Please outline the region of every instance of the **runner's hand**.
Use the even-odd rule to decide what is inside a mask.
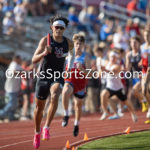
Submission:
[[[45,56],[52,52],[52,50],[51,46],[46,46],[43,53],[44,55]]]

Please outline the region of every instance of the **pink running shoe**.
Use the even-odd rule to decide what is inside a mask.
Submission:
[[[38,149],[40,146],[40,137],[41,133],[35,133],[34,138],[33,145],[35,149]]]
[[[43,133],[42,131],[43,136],[42,140],[45,140],[43,141],[48,140],[50,139],[49,128],[43,128]]]

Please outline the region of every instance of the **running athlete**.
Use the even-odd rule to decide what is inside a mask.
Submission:
[[[126,56],[126,70],[128,71],[132,71],[133,76],[137,71],[139,76],[141,72],[141,67],[138,66],[140,65],[138,65],[141,60],[140,42],[140,38],[137,36],[131,38],[130,43],[132,51],[128,52]],[[131,100],[132,93],[136,98],[140,99],[139,100],[142,104],[142,112],[146,112],[147,110],[147,106],[146,101],[143,96],[141,92],[141,85],[140,78],[138,77],[133,77],[132,80],[132,84],[133,86],[131,90],[129,90],[129,100]]]
[[[142,63],[143,68],[142,69],[143,74],[142,83],[142,89],[143,97],[144,95],[149,105],[148,111],[146,116],[148,119],[148,120],[144,122],[146,123],[150,123],[150,95],[148,90],[148,86],[149,82],[148,83],[149,77],[149,73],[147,73],[149,70],[147,70],[148,66],[148,58],[150,55],[150,26],[147,25],[145,28],[144,33],[144,37],[145,43],[141,45],[141,49]],[[147,74],[147,75],[146,77],[146,72]]]
[[[63,71],[65,59],[65,58],[68,53],[68,72],[72,66],[74,58],[74,54],[73,43],[72,41],[63,36],[63,34],[67,26],[69,21],[65,18],[61,16],[55,16],[49,20],[51,25],[50,27],[52,30],[52,36],[46,36],[41,39],[37,48],[33,56],[32,61],[34,63],[40,62],[42,61],[40,68],[39,77],[36,84],[36,95],[35,102],[36,100],[36,105],[34,113],[35,128],[35,132],[33,144],[35,148],[39,148],[40,144],[40,140],[41,130],[40,128],[41,122],[43,115],[43,111],[45,104],[47,98],[50,93],[51,97],[51,100],[45,124],[43,128],[43,140],[47,140],[50,138],[49,131],[49,127],[56,111],[57,110],[59,95],[60,95],[62,86],[64,81],[62,77],[62,76],[56,80],[54,79],[54,75],[56,71],[60,73],[60,75]]]
[[[73,68],[71,69],[71,73],[70,77],[65,79],[65,83],[62,94],[62,100],[64,111],[64,117],[62,122],[62,126],[64,127],[67,126],[69,118],[68,107],[68,102],[71,95],[74,94],[75,110],[75,117],[73,134],[74,136],[78,136],[79,130],[79,123],[81,115],[82,108],[82,104],[85,96],[86,96],[86,85],[87,81],[85,78],[86,71],[85,70],[86,68],[90,68],[89,63],[90,63],[89,58],[86,54],[85,56],[83,52],[82,54],[82,50],[84,47],[84,42],[85,40],[83,36],[79,34],[75,34],[73,37],[73,39],[75,50],[75,59],[74,61]],[[82,75],[80,75],[79,71],[83,71]],[[76,74],[75,71],[78,71]]]
[[[101,120],[107,119],[106,118],[108,114],[107,107],[107,103],[109,98],[115,95],[118,97],[121,102],[128,106],[128,108],[131,113],[131,115],[133,122],[135,122],[137,121],[137,117],[136,116],[133,108],[131,104],[127,101],[127,97],[125,93],[125,90],[121,81],[120,74],[119,74],[122,70],[122,66],[118,64],[118,60],[119,54],[113,51],[112,50],[109,54],[109,59],[108,63],[106,67],[102,67],[102,70],[108,73],[106,77],[106,89],[103,90],[101,94],[101,103],[103,111],[103,115],[101,116]],[[113,117],[115,119],[119,118],[119,116],[116,110],[114,109],[113,108],[114,114],[114,116],[110,116]],[[113,118],[109,118],[111,119]]]

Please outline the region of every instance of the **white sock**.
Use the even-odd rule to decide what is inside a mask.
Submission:
[[[79,121],[77,120],[75,120],[74,123],[75,126],[79,125]]]
[[[68,110],[64,110],[64,116],[69,116],[69,111]]]
[[[49,127],[47,126],[42,127],[45,128],[49,129]]]

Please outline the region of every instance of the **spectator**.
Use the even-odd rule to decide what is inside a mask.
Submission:
[[[106,19],[104,24],[102,26],[100,30],[100,38],[102,41],[106,41],[108,36],[111,35],[112,35],[113,21],[109,19]]]
[[[5,93],[6,91],[5,96],[6,94],[5,99],[6,97],[5,101],[9,101],[8,102],[2,110],[0,110],[0,118],[3,119],[7,116],[10,121],[15,119],[14,115],[15,113],[16,107],[17,109],[18,99],[18,94],[20,90],[20,80],[21,82],[20,78],[16,78],[15,76],[17,75],[17,71],[22,71],[21,64],[20,66],[21,62],[21,57],[17,55],[15,56],[14,56],[12,61],[9,66],[6,75],[7,73],[6,78],[7,78],[5,84]]]
[[[98,90],[99,84],[99,79],[91,78],[93,79],[88,80],[87,96],[85,102],[85,110],[90,113],[93,113],[98,111],[98,100],[99,102],[98,98],[99,88]],[[94,58],[93,60],[92,58],[91,63],[92,70],[95,70],[96,72],[96,62]]]
[[[133,30],[135,30],[135,36],[138,35],[140,35],[140,19],[138,18],[134,18],[133,21]]]
[[[36,7],[36,0],[23,0],[23,1],[25,4],[29,13],[31,13],[32,16],[37,16]]]
[[[113,37],[113,43],[115,48],[123,49],[124,51],[128,50],[128,40],[129,38],[127,34],[125,33],[124,32],[121,26],[119,26],[118,25],[117,30]]]
[[[79,30],[81,30],[85,31],[86,30],[84,26],[80,23],[77,15],[75,7],[70,7],[69,9],[69,13],[68,18],[71,25],[75,27]]]
[[[95,7],[91,6],[89,6],[87,12],[87,17],[88,23],[91,28],[91,30],[98,32],[99,30],[100,25],[100,21],[98,19],[97,13]]]
[[[86,18],[87,12],[87,8],[83,8],[80,12],[79,14],[79,18],[78,16],[80,22],[84,25],[86,25],[87,21],[87,16]]]
[[[147,5],[148,5],[148,0],[139,0],[138,7],[138,9],[144,13],[145,13]]]
[[[76,11],[75,7],[70,7],[68,13],[68,17],[69,21],[72,26],[78,26],[80,23],[78,17],[76,13]]]
[[[16,24],[14,19],[13,16],[12,12],[7,12],[3,20],[3,33],[7,35],[10,35],[15,32]]]
[[[130,33],[133,27],[133,23],[132,19],[128,19],[126,23],[125,31],[129,34],[128,35],[132,36],[130,34]]]
[[[23,3],[22,4],[22,0],[17,0],[15,8],[14,7],[15,20],[17,24],[17,25],[21,26],[24,21],[24,19],[25,19],[27,15],[27,11]]]
[[[45,11],[43,12],[47,14],[48,13],[49,14],[50,13],[54,14],[55,12],[54,4],[54,0],[40,0],[41,6],[42,4],[42,9]]]
[[[36,0],[36,4],[37,14],[41,16],[45,15],[44,14],[44,10],[42,6],[42,4],[40,0]]]
[[[10,4],[10,1],[8,0],[4,0],[4,1],[3,5],[4,3],[2,10],[2,11],[5,15],[7,12],[13,12],[13,8]]]
[[[138,9],[138,1],[140,0],[131,0],[127,5],[127,11],[130,13],[127,15],[131,16],[133,12],[133,11],[137,11]]]
[[[139,23],[139,19],[137,18],[135,18],[132,22],[132,19],[127,20],[127,24],[126,25],[125,30],[131,38],[132,37],[133,37],[137,35],[140,35],[140,31],[139,27],[140,27]]]

